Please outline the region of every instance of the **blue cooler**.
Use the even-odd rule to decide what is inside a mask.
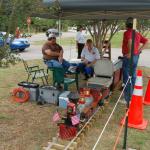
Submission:
[[[69,101],[68,95],[70,94],[70,91],[64,91],[66,92],[61,93],[59,97],[59,107],[66,109],[67,109],[67,105]]]

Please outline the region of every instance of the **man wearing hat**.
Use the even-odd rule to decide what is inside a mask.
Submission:
[[[60,45],[56,43],[56,36],[53,34],[49,34],[48,39],[48,41],[43,45],[42,50],[43,57],[45,64],[49,67],[47,68],[56,67],[62,67],[66,70],[70,67],[70,63],[63,59],[63,49]]]
[[[124,32],[123,39],[122,47],[123,61],[123,80],[124,86],[128,80],[130,72],[130,65],[131,51],[132,41],[133,23],[133,18],[129,17],[126,22],[126,31]],[[130,94],[132,94],[132,91],[135,84],[136,76],[136,70],[138,62],[139,56],[139,55],[143,49],[147,46],[148,42],[148,39],[142,36],[140,33],[136,32],[135,33],[134,50],[133,54],[133,58],[132,71],[133,71],[132,78],[132,86],[131,91],[129,90],[130,88],[128,87],[130,83],[129,82],[124,92],[124,96],[126,101],[130,101]]]

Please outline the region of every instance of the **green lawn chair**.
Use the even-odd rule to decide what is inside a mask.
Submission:
[[[28,76],[27,78],[27,82],[28,82],[30,77],[31,77],[32,83],[33,83],[35,79],[39,79],[40,78],[42,80],[43,84],[44,86],[46,81],[46,84],[48,84],[48,73],[46,72],[45,71],[42,67],[42,69],[37,65],[32,66],[28,66],[27,62],[24,60],[22,60],[26,71]]]
[[[66,90],[68,90],[68,86],[73,83],[76,83],[76,87],[78,91],[78,74],[76,73],[68,72],[70,71],[64,72],[66,71],[62,68],[54,67],[49,69],[52,71],[53,75],[53,85],[55,86],[57,82],[57,85],[62,84],[64,84],[64,90],[68,91]],[[75,78],[65,78],[65,75],[75,75]]]

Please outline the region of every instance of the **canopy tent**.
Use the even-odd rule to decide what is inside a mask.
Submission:
[[[63,19],[109,19],[124,19],[129,17],[130,16],[136,18],[143,18],[147,19],[150,18],[150,0],[125,0],[127,1],[121,0],[43,0],[43,2],[45,5],[46,6],[56,6],[57,8],[57,12],[49,14],[43,14],[48,18],[57,18],[59,17]]]
[[[150,0],[43,0],[44,4],[47,6],[52,6],[54,3],[57,7],[57,12],[53,14],[48,14],[50,15],[46,17],[52,18],[67,19],[74,19],[72,20],[81,19],[95,20],[106,19],[125,19],[129,17],[137,18],[148,19],[150,18]],[[132,37],[131,59],[130,66],[130,76],[131,78],[133,73],[132,70],[133,58],[134,44],[135,34],[135,30],[133,30]],[[128,120],[128,115],[125,121],[125,129],[124,142],[123,149],[126,149],[127,132]],[[99,137],[98,140],[95,145],[93,149],[94,150],[95,150],[96,146],[99,141]],[[128,109],[130,104],[128,100],[127,104],[127,108],[128,106]],[[67,145],[68,146],[64,149],[67,150],[69,146]],[[131,87],[131,83],[129,87],[130,89]]]

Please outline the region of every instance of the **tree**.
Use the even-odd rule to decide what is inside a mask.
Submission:
[[[90,34],[93,39],[95,46],[100,50],[100,54],[103,56],[105,52],[105,50],[103,48],[104,43],[107,39],[108,43],[110,42],[112,38],[119,29],[121,25],[120,24],[118,20],[96,20],[94,21],[89,21],[88,25],[87,23],[87,28],[90,33]]]
[[[143,36],[147,36],[149,34],[150,30],[150,20],[138,20],[137,24],[137,28],[139,31]]]
[[[0,12],[1,16],[0,19],[5,25],[5,31],[7,31],[6,38],[5,36],[6,40],[9,34],[10,33],[14,33],[17,26],[18,26],[20,20],[21,24],[22,24],[23,21],[26,20],[26,16],[29,15],[30,15],[30,10],[32,10],[32,5],[33,3],[30,4],[31,0],[2,0],[0,1],[0,6],[1,10]],[[10,50],[6,44],[6,41],[4,47],[1,47],[0,50],[0,67],[3,66],[8,66],[10,64],[15,64],[18,59],[18,57],[10,51]],[[8,18],[10,19],[7,19]]]

